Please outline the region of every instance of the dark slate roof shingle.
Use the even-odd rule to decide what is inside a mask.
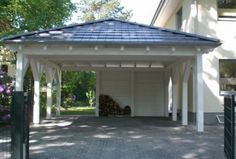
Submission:
[[[5,43],[62,43],[85,44],[93,44],[97,45],[102,44],[133,45],[179,45],[216,46],[220,45],[220,41],[216,39],[204,37],[198,35],[181,32],[155,27],[114,19],[107,19],[103,20],[85,23],[67,26],[59,28],[55,28],[47,30],[37,31],[18,35],[4,38],[1,40]]]

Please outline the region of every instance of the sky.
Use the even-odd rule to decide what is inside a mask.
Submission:
[[[130,20],[130,21],[148,25],[151,23],[152,17],[153,17],[158,5],[160,1],[161,0],[119,0],[121,1],[121,5],[125,7],[125,9],[132,9],[133,11],[133,16]],[[76,14],[75,13],[72,18],[71,23],[78,23],[80,22],[76,20],[77,18]],[[80,1],[78,0],[72,0],[73,3],[77,3]]]

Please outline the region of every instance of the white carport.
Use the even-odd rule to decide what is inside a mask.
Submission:
[[[196,111],[196,121],[197,131],[201,132],[204,131],[203,79],[202,62],[202,55],[217,47],[221,43],[217,40],[195,35],[167,30],[114,19],[105,20],[69,26],[36,32],[28,33],[2,39],[6,46],[13,50],[17,51],[16,91],[23,91],[23,78],[29,63],[33,71],[34,81],[34,94],[33,123],[38,124],[40,121],[40,78],[43,71],[46,73],[47,89],[47,117],[51,118],[52,90],[52,81],[56,78],[57,88],[57,115],[60,115],[61,95],[61,75],[63,70],[92,70],[97,72],[96,97],[97,116],[98,114],[98,95],[105,92],[119,92],[116,87],[110,87],[120,83],[114,81],[114,76],[118,77],[123,85],[118,88],[127,89],[128,95],[125,95],[122,90],[120,92],[123,96],[116,95],[121,102],[129,100],[128,104],[131,106],[132,116],[147,116],[151,115],[154,110],[151,105],[159,105],[157,111],[163,111],[155,116],[168,116],[168,88],[169,78],[171,77],[173,85],[172,98],[173,102],[172,115],[173,122],[177,120],[177,111],[178,107],[182,109],[182,125],[188,125],[188,83],[191,70],[194,78],[193,87],[193,100]],[[158,99],[150,98],[154,94],[158,95]],[[150,108],[142,106],[150,104]],[[104,82],[106,79],[111,81]]]

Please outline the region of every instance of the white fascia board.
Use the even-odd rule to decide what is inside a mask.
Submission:
[[[176,10],[176,9],[179,5],[181,1],[182,0],[166,0],[164,4],[159,12],[159,14],[158,15],[154,15],[151,25],[155,25],[154,24],[159,27],[164,27],[164,26],[171,16]]]

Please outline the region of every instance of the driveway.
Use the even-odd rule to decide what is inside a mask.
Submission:
[[[30,158],[33,159],[224,159],[223,146],[223,126],[211,125],[205,126],[205,133],[197,133],[194,126],[183,127],[179,122],[173,122],[168,119],[162,118],[112,118],[114,117],[103,118],[80,116],[82,117],[63,117],[50,120],[44,120],[42,124],[36,127],[31,127],[30,154]]]

